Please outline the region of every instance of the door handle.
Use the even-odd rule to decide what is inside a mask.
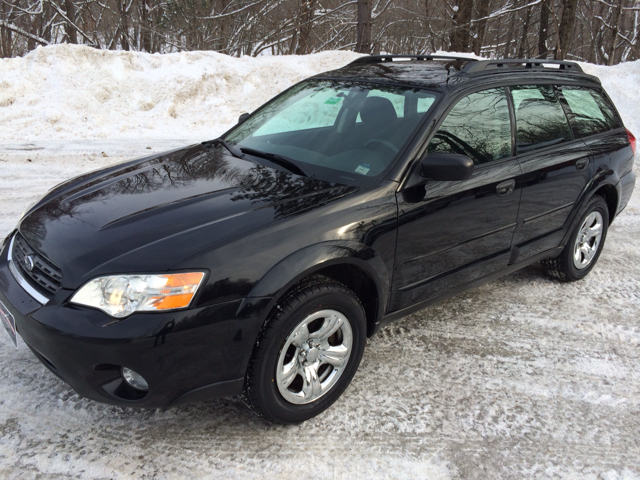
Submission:
[[[585,169],[589,162],[589,158],[585,158],[578,160],[576,163],[576,168],[578,171],[583,170]]]
[[[514,192],[515,187],[515,183],[516,183],[514,179],[512,179],[501,183],[497,185],[496,190],[498,196],[505,196],[510,194]]]

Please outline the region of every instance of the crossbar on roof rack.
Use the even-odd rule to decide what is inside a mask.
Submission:
[[[444,60],[467,61],[476,62],[477,59],[462,57],[439,55],[372,55],[358,58],[348,65],[364,64],[379,63],[392,62],[396,59],[400,59],[427,60],[425,61],[434,60]]]
[[[467,73],[473,73],[500,70],[520,67],[523,69],[539,70],[544,69],[557,71],[574,72],[583,72],[580,66],[574,62],[557,60],[535,59],[504,59],[500,60],[481,60],[465,66],[462,70]],[[556,65],[559,67],[551,69],[545,67],[545,64]]]

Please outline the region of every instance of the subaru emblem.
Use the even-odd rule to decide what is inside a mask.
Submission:
[[[30,272],[32,271],[34,267],[34,263],[33,259],[31,255],[24,257],[24,265],[26,269]]]

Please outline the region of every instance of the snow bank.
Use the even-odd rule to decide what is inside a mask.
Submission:
[[[4,144],[23,142],[65,140],[142,140],[153,139],[193,141],[214,138],[236,122],[240,112],[251,111],[282,90],[308,76],[343,66],[359,56],[353,52],[334,51],[304,56],[237,58],[211,52],[188,52],[164,55],[100,50],[80,46],[56,45],[37,49],[24,58],[0,59],[0,141]],[[620,111],[627,126],[636,136],[640,136],[640,120],[634,111],[640,100],[640,61],[609,67],[581,63],[584,70],[599,77]]]
[[[0,140],[19,142],[38,140],[107,138],[136,140],[141,138],[201,140],[213,138],[234,124],[240,113],[254,109],[276,94],[304,78],[320,72],[338,68],[355,59],[359,55],[349,52],[327,52],[306,56],[238,58],[212,52],[188,52],[164,55],[117,51],[107,51],[72,45],[56,45],[37,49],[23,58],[0,60]]]

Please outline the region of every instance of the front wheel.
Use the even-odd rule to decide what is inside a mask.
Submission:
[[[594,196],[581,210],[576,218],[570,239],[560,255],[556,258],[542,261],[542,265],[546,273],[559,280],[567,282],[574,281],[584,278],[591,270],[597,261],[602,251],[609,225],[609,212],[607,204],[601,196]]]
[[[282,300],[267,323],[256,344],[247,375],[245,387],[245,397],[250,407],[263,418],[281,424],[298,423],[313,417],[325,410],[339,398],[349,384],[357,369],[363,353],[366,340],[366,323],[364,310],[361,303],[354,293],[342,284],[326,277],[316,277],[298,287]]]

